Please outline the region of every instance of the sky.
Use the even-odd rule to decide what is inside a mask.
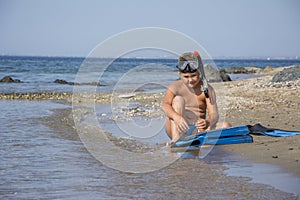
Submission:
[[[137,28],[150,27],[158,27],[173,30],[184,34],[198,42],[213,57],[300,57],[300,0],[294,0],[162,0],[153,0],[149,1],[137,0],[56,0],[0,0],[0,55],[81,56],[85,57],[100,43],[123,32]],[[179,46],[184,45],[174,39],[174,44]]]

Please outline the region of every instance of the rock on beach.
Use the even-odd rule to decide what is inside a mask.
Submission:
[[[281,82],[292,81],[300,79],[300,65],[296,65],[298,66],[294,66],[287,68],[286,68],[279,72],[274,75],[271,81],[272,82]]]
[[[207,78],[209,82],[219,82],[224,81],[222,82],[231,81],[231,79],[229,75],[223,70],[219,70],[210,65],[206,64],[205,63],[204,67],[206,78]]]
[[[257,73],[261,71],[261,69],[255,66],[248,66],[244,67],[232,67],[224,69],[225,73],[232,74],[252,74]]]

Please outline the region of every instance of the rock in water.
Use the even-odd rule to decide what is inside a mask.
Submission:
[[[280,82],[291,81],[295,80],[300,79],[300,65],[296,65],[296,66],[284,69],[284,70],[275,74],[272,79],[271,82]]]
[[[69,82],[62,79],[57,79],[53,82],[55,83],[62,84],[74,85],[74,83],[73,82]]]
[[[18,79],[14,79],[9,76],[7,76],[3,77],[0,81],[1,82],[12,82],[17,83],[22,82]]]
[[[231,74],[252,74],[257,73],[261,71],[261,69],[255,66],[248,66],[244,67],[232,67],[224,69],[226,73]]]

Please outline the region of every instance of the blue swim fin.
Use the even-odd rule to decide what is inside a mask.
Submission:
[[[182,147],[195,146],[199,146],[207,144],[212,145],[216,144],[217,145],[232,144],[245,143],[249,143],[253,142],[253,137],[249,134],[257,135],[261,135],[277,137],[283,137],[290,136],[299,135],[300,133],[299,131],[289,131],[277,129],[269,128],[265,127],[260,124],[254,124],[256,125],[240,126],[232,127],[224,129],[213,130],[189,135],[184,135],[176,142],[171,145],[171,147]]]
[[[241,136],[237,136],[229,137],[214,139],[210,139],[204,140],[203,145],[219,145],[234,144],[247,143],[251,143],[253,142],[253,138],[249,135],[245,135]]]
[[[249,131],[248,126],[238,126],[236,127],[232,127],[224,129],[211,130],[211,131],[196,133],[198,134],[186,135],[182,136],[179,140],[171,145],[171,147],[181,147],[196,146],[200,146],[206,144],[211,144],[209,145],[218,144],[216,145],[223,144],[229,144],[246,143],[253,142],[253,138],[249,135]]]
[[[256,124],[252,126],[250,125],[248,125],[248,126],[250,133],[250,134],[257,135],[261,135],[277,137],[282,137],[298,135],[300,134],[300,132],[296,131],[290,131],[277,129],[269,128],[265,127],[260,124]]]

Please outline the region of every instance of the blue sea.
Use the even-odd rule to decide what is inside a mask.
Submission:
[[[152,59],[130,58],[106,59],[98,59],[93,61],[87,61],[83,58],[77,57],[34,57],[12,56],[0,56],[0,79],[6,76],[10,76],[14,79],[19,79],[22,83],[0,83],[0,93],[24,93],[47,92],[72,92],[73,85],[53,83],[57,79],[61,79],[70,82],[75,82],[80,68],[84,70],[84,77],[80,77],[83,83],[98,82],[103,86],[96,88],[100,92],[109,92],[113,90],[117,83],[121,81],[122,87],[131,89],[137,85],[144,85],[148,83],[148,89],[155,89],[155,84],[163,84],[165,85],[178,78],[176,70],[176,59]],[[240,66],[255,66],[261,68],[268,66],[275,68],[285,66],[300,64],[300,60],[282,59],[215,59],[217,60],[204,61],[204,63],[212,64],[219,69]]]
[[[129,199],[254,199],[296,199],[295,194],[299,194],[300,179],[284,173],[274,166],[256,164],[243,160],[238,156],[229,154],[215,147],[205,159],[200,159],[198,154],[191,153],[163,168],[149,173],[129,173],[113,169],[95,159],[87,150],[71,126],[67,126],[69,117],[72,111],[71,105],[49,100],[39,101],[15,100],[0,100],[0,199]],[[98,92],[110,92],[117,89],[151,92],[161,90],[169,83],[178,78],[175,59],[144,59],[130,58],[86,60],[82,58],[72,57],[40,57],[0,56],[0,77],[10,76],[14,79],[19,79],[21,83],[0,83],[0,94],[20,93],[63,92],[73,92],[73,85],[53,83],[57,78],[70,82],[80,83],[79,87],[88,87],[96,81],[102,85],[96,87]],[[214,65],[219,68],[225,68],[239,66],[256,66],[262,68],[269,66],[274,68],[299,64],[299,60],[236,59],[235,59],[214,60]],[[98,109],[103,111],[107,108],[111,109],[110,105],[99,105]],[[165,158],[172,158],[173,154],[167,154]],[[258,176],[263,181],[255,181]],[[113,154],[110,159],[116,161]]]

